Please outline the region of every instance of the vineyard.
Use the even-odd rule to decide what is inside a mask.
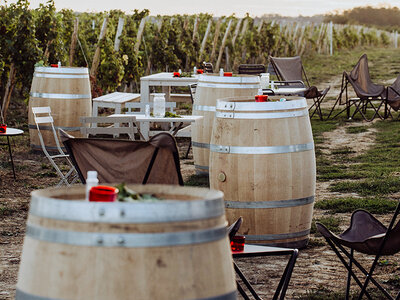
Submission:
[[[93,96],[118,89],[123,91],[138,92],[141,76],[160,71],[181,69],[187,71],[200,66],[203,61],[212,62],[215,69],[236,70],[240,63],[258,63],[267,64],[268,56],[308,55],[314,53],[327,53],[363,46],[374,46],[378,47],[397,46],[397,32],[393,33],[359,26],[306,23],[280,22],[259,18],[227,16],[218,18],[208,14],[191,15],[151,16],[148,10],[138,11],[128,14],[118,10],[100,13],[76,13],[70,10],[57,11],[53,0],[41,5],[38,9],[30,9],[28,0],[20,0],[15,4],[0,6],[0,92],[3,110],[6,114],[12,92],[27,99],[35,65],[49,65],[59,62],[63,65],[78,66],[89,66],[92,79]]]

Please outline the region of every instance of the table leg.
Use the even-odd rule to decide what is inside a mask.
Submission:
[[[9,138],[9,136],[7,136],[7,140],[9,151],[9,153],[11,161],[12,169],[13,171],[14,181],[16,178],[14,164],[12,154],[11,146]]]
[[[93,105],[92,114],[93,117],[97,117],[98,115],[98,105],[99,105],[98,101],[93,101]],[[90,127],[94,127],[93,128],[97,127],[97,123],[92,123],[94,124],[90,124]],[[85,125],[83,126],[88,126],[86,125]]]
[[[145,105],[149,103],[150,90],[149,89],[149,82],[146,80],[141,80],[141,86],[140,90],[141,96],[141,103],[143,103],[145,104],[141,106],[140,111],[143,114],[145,114]],[[140,125],[140,129],[145,140],[148,140],[149,136],[149,122],[142,122]]]
[[[273,299],[278,299],[279,293],[280,295],[279,299],[284,300],[285,296],[292,273],[298,254],[298,249],[293,249],[292,255],[291,256],[288,262],[284,272],[279,283],[275,293]]]
[[[115,106],[114,111],[115,109],[115,114],[121,114],[121,104],[119,103],[120,104],[115,104]],[[114,126],[115,128],[119,128],[120,127],[120,123],[114,123]],[[114,138],[120,137],[119,136],[119,134],[114,134]]]
[[[240,278],[249,290],[256,300],[262,300],[257,294],[253,287],[251,285],[245,277],[239,268],[236,264],[237,263],[233,262],[235,271],[239,276]],[[244,299],[249,299],[246,295],[246,298]],[[240,287],[239,291],[240,293],[240,289],[243,291]],[[243,294],[241,295],[244,297],[245,297]]]

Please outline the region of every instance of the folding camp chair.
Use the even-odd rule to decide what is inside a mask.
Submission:
[[[161,133],[154,136],[148,141],[136,141],[117,139],[75,138],[60,130],[60,136],[76,168],[82,183],[86,182],[87,171],[93,170],[98,172],[98,178],[100,183],[135,183],[176,184],[183,185],[183,181],[180,169],[179,154],[174,137],[167,133]]]
[[[213,70],[213,64],[209,62],[203,62],[204,72],[207,73],[211,73],[215,72]]]
[[[255,75],[259,75],[266,72],[266,69],[264,65],[262,64],[240,64],[238,68],[238,73],[241,74]]]
[[[313,117],[316,112],[319,116],[322,121],[323,119],[322,113],[320,105],[331,87],[328,87],[321,91],[314,86],[310,86],[309,82],[302,63],[300,56],[290,57],[286,57],[280,58],[269,56],[269,59],[272,66],[278,79],[275,83],[279,85],[280,88],[289,87],[291,88],[296,87],[303,87],[307,88],[302,96],[313,100],[313,104],[309,107],[310,117]]]
[[[74,183],[78,180],[78,175],[68,155],[64,153],[60,146],[59,140],[54,126],[54,121],[51,115],[51,107],[32,107],[33,117],[34,115],[34,121],[36,125],[39,138],[42,149],[45,155],[55,169],[58,175],[61,179],[57,185],[57,186],[61,186],[63,183],[67,186]],[[49,124],[52,130],[56,146],[57,154],[51,155],[48,152],[44,143],[43,137],[40,129],[43,124]],[[63,173],[55,161],[56,160],[62,159],[70,166],[69,170]]]
[[[389,116],[393,117],[391,113],[391,109],[395,110],[393,111],[398,111],[400,108],[400,74],[396,79],[394,83],[386,88],[385,101],[386,99],[385,106],[385,119]],[[400,114],[396,117],[399,118]]]
[[[386,118],[386,109],[383,117],[379,114],[379,110],[385,102],[385,86],[374,84],[370,78],[367,55],[363,54],[355,66],[350,73],[343,72],[342,79],[341,90],[337,99],[328,116],[329,119],[337,105],[345,104],[347,106],[333,117],[334,118],[346,110],[348,120],[351,119],[359,112],[365,121],[372,121],[377,116],[381,119]],[[351,85],[357,97],[355,98],[349,98],[348,91],[348,85]],[[366,114],[367,108],[371,108],[374,112],[373,116],[370,119]],[[356,108],[352,115],[350,115],[350,110],[353,105]],[[344,104],[342,101],[343,92],[345,92],[345,99]],[[379,102],[376,104],[373,102]]]
[[[358,299],[362,299],[364,293],[370,300],[371,298],[366,289],[370,281],[384,294],[387,299],[394,299],[373,277],[373,273],[381,255],[393,255],[400,251],[400,221],[394,226],[400,210],[400,202],[399,202],[388,228],[387,228],[367,211],[363,210],[357,210],[352,214],[350,227],[338,236],[329,231],[325,226],[317,222],[316,225],[318,230],[324,237],[330,246],[344,265],[348,271],[346,294],[346,299],[349,299],[350,284],[352,277],[360,287],[361,291]],[[375,258],[368,272],[354,257],[354,251],[369,255],[375,255]],[[360,279],[356,276],[352,269],[353,263],[366,277],[365,281],[362,283]],[[400,292],[396,298],[400,300]],[[351,261],[346,261],[346,257]],[[349,248],[350,252],[345,248]]]

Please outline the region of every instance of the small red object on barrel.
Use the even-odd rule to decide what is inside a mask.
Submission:
[[[118,193],[118,189],[113,187],[107,186],[95,186],[90,189],[89,194],[89,201],[94,202],[113,202],[116,200]]]
[[[204,72],[204,70],[202,69],[197,69],[197,74],[203,74]]]
[[[52,64],[49,66],[56,68],[58,68],[58,64]]]
[[[224,72],[224,76],[231,77],[232,77],[232,72]]]
[[[231,243],[231,250],[234,251],[243,251],[244,249],[245,240],[245,236],[243,235],[235,235],[232,240]]]
[[[0,124],[0,133],[6,133],[7,125],[5,124]]]
[[[178,72],[173,72],[173,77],[180,77],[180,73]]]
[[[268,100],[268,95],[256,95],[255,98],[255,102],[267,102]]]

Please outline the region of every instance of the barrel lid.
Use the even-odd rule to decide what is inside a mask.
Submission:
[[[35,72],[40,73],[48,73],[67,74],[89,74],[88,69],[89,68],[70,67],[62,67],[58,68],[48,67],[35,67]]]
[[[139,201],[130,203],[120,202],[113,202],[109,203],[99,202],[90,202],[84,201],[85,190],[85,186],[78,186],[63,188],[52,188],[33,191],[29,214],[45,218],[81,222],[122,223],[156,223],[197,220],[207,219],[224,215],[224,210],[223,193],[219,191],[202,188],[161,185],[149,185],[127,185],[132,189],[140,193],[149,193],[162,194],[169,199],[152,202]],[[67,195],[72,200],[62,199],[63,195]],[[185,202],[184,197],[191,198]]]

